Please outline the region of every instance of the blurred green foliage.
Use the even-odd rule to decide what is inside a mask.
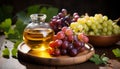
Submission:
[[[46,22],[49,22],[51,18],[55,15],[57,15],[58,11],[58,8],[50,6],[51,5],[33,5],[31,6],[30,6],[26,9],[22,11],[21,11],[16,14],[17,18],[23,21],[24,21],[25,24],[29,23],[30,19],[30,15],[36,13],[40,14],[41,13],[46,14],[47,15]]]
[[[0,22],[1,22],[7,18],[12,18],[13,6],[7,5],[2,5],[4,6],[0,6]]]

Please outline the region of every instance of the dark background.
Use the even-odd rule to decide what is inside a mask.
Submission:
[[[120,0],[0,0],[0,6],[6,5],[10,5],[14,7],[13,10],[14,8],[13,12],[13,16],[18,12],[25,9],[26,8],[31,5],[40,4],[47,4],[51,5],[60,9],[65,8],[69,11],[68,12],[72,14],[74,12],[78,12],[80,16],[81,15],[87,13],[90,15],[94,15],[96,13],[103,13],[101,14],[106,15],[111,19],[116,19],[120,17],[119,11],[120,12],[119,2],[118,1]]]

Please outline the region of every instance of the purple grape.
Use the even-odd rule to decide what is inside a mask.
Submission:
[[[53,19],[59,19],[59,17],[57,16],[53,16]]]
[[[62,11],[61,12],[65,15],[67,15],[67,10],[66,9],[62,9]]]
[[[76,12],[74,12],[73,15],[73,17],[79,14]]]
[[[73,48],[69,50],[69,55],[72,57],[76,56],[78,53],[77,49]]]
[[[81,46],[81,42],[79,41],[74,41],[73,44],[75,48],[80,48]]]
[[[78,41],[78,39],[77,35],[74,35],[74,41]]]
[[[67,49],[69,42],[67,41],[63,41],[62,46],[61,45],[62,49]]]
[[[65,49],[61,49],[61,55],[66,55],[67,54],[67,50]]]
[[[60,18],[64,17],[64,14],[62,13],[58,13],[58,15]]]
[[[73,43],[69,43],[68,48],[67,47],[68,53],[70,49],[74,48]]]
[[[87,48],[85,46],[81,48],[80,47],[79,52],[82,52],[86,50]]]

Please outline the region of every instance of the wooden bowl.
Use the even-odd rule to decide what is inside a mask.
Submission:
[[[92,45],[91,44],[87,44],[85,45],[87,49],[88,47],[88,49],[80,53],[76,56],[75,57],[65,56],[52,57],[52,56],[47,57],[43,57],[43,55],[41,58],[40,52],[36,51],[40,54],[34,54],[37,52],[30,52],[30,48],[24,43],[22,42],[18,47],[18,59],[21,60],[30,62],[39,64],[52,65],[70,65],[75,64],[82,63],[86,61],[94,55],[95,51]]]
[[[97,36],[91,35],[87,35],[89,39],[89,43],[93,45],[95,47],[106,47],[114,45],[119,41],[120,41],[120,33],[119,35],[115,35],[107,36]]]

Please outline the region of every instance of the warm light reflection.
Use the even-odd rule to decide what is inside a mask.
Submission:
[[[51,57],[49,53],[46,51],[41,51],[39,54],[40,57],[46,58],[50,58]]]
[[[39,49],[40,51],[44,51],[48,48],[46,46],[42,45],[41,46]]]
[[[40,48],[28,51],[30,52],[28,53],[38,57],[47,58],[51,58],[51,55],[48,53],[47,48],[46,46],[42,45]]]

